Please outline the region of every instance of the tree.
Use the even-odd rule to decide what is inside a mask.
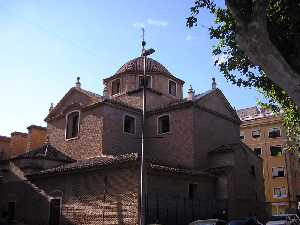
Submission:
[[[201,9],[208,9],[215,17],[215,23],[209,29],[210,37],[217,40],[218,44],[213,47],[213,54],[216,59],[215,64],[227,79],[234,84],[238,86],[249,87],[255,87],[265,95],[269,100],[268,102],[260,103],[263,107],[271,109],[275,112],[283,111],[283,121],[291,140],[296,141],[300,133],[300,0],[225,0],[225,7],[217,6],[214,0],[195,0],[194,4],[191,8],[191,16],[187,18],[187,27],[197,26],[198,21],[197,16]]]

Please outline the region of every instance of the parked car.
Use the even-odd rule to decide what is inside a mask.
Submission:
[[[295,214],[279,214],[281,215],[277,215],[271,216],[269,220],[266,225],[300,225],[300,221],[298,216]]]
[[[264,225],[255,218],[249,217],[251,218],[241,218],[232,220],[228,222],[228,225]]]
[[[226,225],[226,222],[224,220],[216,219],[208,219],[206,220],[198,220],[191,223],[188,224],[190,225]]]

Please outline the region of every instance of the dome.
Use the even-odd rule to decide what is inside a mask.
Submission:
[[[115,75],[120,74],[126,73],[143,74],[144,59],[143,57],[139,57],[129,61],[122,66],[116,73]],[[169,71],[161,64],[155,60],[151,58],[147,58],[147,62],[146,69],[147,73],[163,73],[171,75]]]

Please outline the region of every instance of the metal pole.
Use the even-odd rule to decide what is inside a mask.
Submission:
[[[144,192],[144,149],[145,143],[144,145],[145,137],[144,139],[145,131],[145,121],[146,101],[146,55],[143,56],[144,61],[143,76],[143,94],[142,121],[142,132],[141,137],[142,141],[141,146],[141,157],[140,176],[140,219],[139,223],[140,225],[144,225],[144,219],[145,221],[144,214],[144,200],[143,196]]]

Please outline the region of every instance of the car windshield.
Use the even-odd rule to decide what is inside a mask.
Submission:
[[[272,216],[270,219],[270,221],[276,221],[287,220],[287,216]]]

